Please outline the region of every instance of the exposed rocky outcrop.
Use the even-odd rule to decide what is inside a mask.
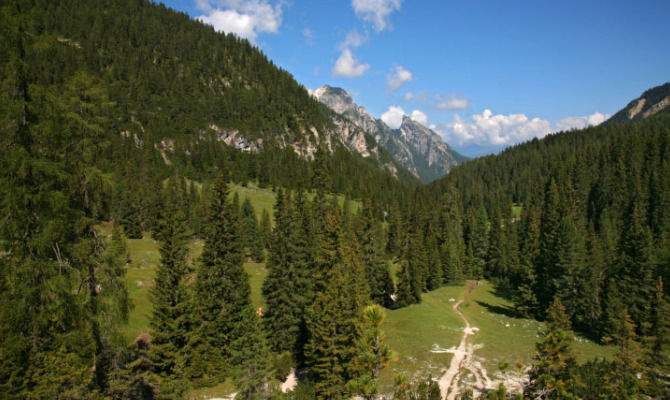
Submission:
[[[633,100],[624,108],[612,116],[605,124],[610,124],[625,123],[647,118],[660,113],[670,113],[670,82],[645,91],[639,98]]]

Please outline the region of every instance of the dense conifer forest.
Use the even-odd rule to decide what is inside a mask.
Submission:
[[[614,124],[550,135],[456,167],[445,179],[420,187],[405,170],[390,173],[337,143],[317,147],[312,158],[298,155],[291,145],[305,142],[311,128],[330,129],[329,112],[292,78],[246,41],[223,33],[146,0],[78,1],[21,0],[0,4],[0,188],[0,397],[10,399],[186,399],[190,390],[232,380],[239,399],[335,399],[350,398],[437,399],[443,396],[433,379],[396,376],[394,389],[385,392],[379,383],[380,373],[395,355],[386,342],[383,323],[387,312],[419,303],[427,292],[469,280],[487,280],[514,303],[515,315],[544,321],[524,392],[526,398],[667,398],[670,384],[670,122],[667,113],[630,123]],[[124,279],[129,259],[126,240],[149,235],[159,243],[160,258],[151,289],[150,332],[129,343],[120,332],[133,308]],[[571,352],[572,330],[617,348],[613,358],[578,363]],[[277,194],[271,215],[230,194],[231,183],[271,189]],[[268,272],[262,284],[263,309],[252,308],[249,277],[243,268],[244,261],[265,262]],[[217,139],[222,132],[236,130],[261,147],[255,151]],[[283,394],[277,386],[293,367],[300,372],[296,390]],[[188,246],[194,238],[204,243],[201,257],[191,261]],[[489,399],[509,398],[505,386],[487,394]],[[110,237],[101,235],[100,223],[112,224]]]

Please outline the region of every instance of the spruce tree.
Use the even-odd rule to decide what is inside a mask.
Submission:
[[[356,342],[360,335],[360,316],[361,308],[356,279],[361,279],[353,273],[351,265],[347,265],[348,257],[341,229],[341,217],[336,206],[334,213],[327,213],[325,220],[325,232],[317,250],[317,263],[321,269],[320,280],[315,301],[308,311],[307,328],[310,334],[310,339],[306,347],[306,362],[314,379],[317,399],[340,399],[345,391],[345,383],[355,376],[355,366]]]
[[[241,215],[242,221],[242,235],[244,239],[244,246],[248,249],[252,259],[258,263],[264,261],[263,248],[262,240],[259,233],[258,222],[252,205],[248,198],[245,199],[242,205]]]
[[[548,184],[545,193],[545,197],[542,210],[540,226],[540,233],[538,257],[536,261],[536,275],[537,275],[535,292],[540,310],[546,310],[550,304],[554,295],[554,270],[557,264],[556,256],[557,256],[558,235],[560,231],[561,217],[563,208],[557,184],[553,177]]]
[[[191,324],[193,328],[189,335],[187,366],[189,375],[192,379],[204,383],[223,378],[230,368],[231,342],[241,335],[247,334],[239,325],[244,313],[250,305],[250,289],[247,275],[243,268],[243,250],[240,238],[240,228],[239,213],[229,199],[229,189],[223,174],[219,174],[212,186],[209,201],[209,211],[205,229],[205,242],[192,295],[193,311]]]
[[[157,236],[159,243],[160,263],[157,269],[151,293],[153,307],[150,323],[152,331],[152,343],[149,356],[156,372],[166,375],[181,375],[183,371],[183,352],[188,340],[189,328],[189,303],[187,283],[189,272],[189,267],[187,263],[188,250],[186,246],[187,237],[186,218],[179,205],[174,188],[170,188],[164,210],[164,218],[159,221]]]
[[[259,236],[261,237],[262,243],[264,249],[268,249],[270,246],[272,234],[272,226],[269,214],[266,209],[263,209],[259,229]]]
[[[303,294],[296,292],[296,273],[295,256],[297,251],[295,239],[296,223],[292,208],[290,194],[286,193],[280,189],[277,194],[274,213],[275,217],[275,226],[272,236],[267,264],[268,274],[263,283],[262,288],[263,295],[266,300],[266,309],[264,313],[263,322],[265,329],[268,334],[269,343],[272,350],[279,353],[285,351],[294,351],[296,347],[296,341],[299,335],[300,319],[300,309],[297,297]]]
[[[382,248],[381,244],[377,242],[376,229],[376,222],[373,217],[372,203],[366,199],[362,210],[358,214],[359,218],[360,230],[358,236],[362,249],[362,261],[365,267],[365,274],[370,291],[372,301],[378,304],[389,307],[392,303],[391,296],[394,292],[393,283],[387,266],[382,259]]]
[[[488,234],[489,228],[489,222],[486,209],[480,206],[475,216],[472,243],[473,248],[472,261],[472,277],[477,279],[482,277],[485,271],[486,263],[486,257],[488,252],[489,242]]]

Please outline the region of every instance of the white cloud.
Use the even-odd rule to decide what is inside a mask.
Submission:
[[[506,115],[498,114],[494,115],[491,110],[487,109],[480,114],[474,114],[470,123],[458,115],[454,116],[453,122],[446,124],[445,129],[440,131],[448,143],[460,145],[472,144],[483,145],[506,146],[525,141],[535,137],[543,137],[552,131],[549,121],[538,118],[529,119],[525,114],[514,114]]]
[[[381,115],[381,120],[386,123],[389,127],[393,129],[397,129],[401,126],[402,122],[403,116],[406,115],[404,111],[401,107],[391,105],[386,112]]]
[[[436,94],[436,100],[430,107],[437,110],[462,110],[467,109],[469,105],[469,100],[459,95],[451,95],[444,97]]]
[[[282,22],[282,2],[272,5],[266,0],[197,0],[196,5],[204,14],[196,18],[207,24],[211,25],[218,31],[229,33],[233,33],[254,43],[259,33],[277,33]]]
[[[428,116],[423,112],[419,110],[413,110],[410,116],[411,119],[423,125],[427,125],[428,120]]]
[[[407,102],[413,99],[414,99],[415,95],[411,92],[406,92],[403,97],[403,101]]]
[[[306,43],[311,46],[314,45],[314,40],[313,33],[310,28],[304,28],[302,33]]]
[[[367,42],[368,36],[359,33],[356,29],[351,29],[353,30],[349,31],[344,41],[339,46],[339,50],[343,50],[346,48],[355,48],[359,47]]]
[[[556,124],[556,131],[566,131],[574,129],[581,129],[585,128],[589,126],[595,126],[600,124],[605,121],[612,116],[608,114],[603,114],[599,112],[596,112],[588,116],[568,117],[559,120]]]
[[[387,77],[387,86],[390,91],[395,91],[399,89],[406,83],[413,79],[413,73],[401,66],[395,66],[392,71]]]
[[[346,48],[342,51],[340,56],[337,60],[332,70],[332,74],[336,76],[351,78],[361,77],[369,68],[369,64],[363,64],[356,60],[351,53],[350,49]]]
[[[372,23],[374,29],[378,32],[382,31],[390,26],[389,16],[393,12],[400,9],[401,4],[401,0],[352,0],[351,3],[357,17],[367,22]]]

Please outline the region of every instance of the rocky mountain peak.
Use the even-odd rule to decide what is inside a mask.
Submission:
[[[353,101],[353,99],[348,92],[341,88],[332,87],[328,85],[325,85],[313,91],[309,92],[318,100],[323,103],[336,112],[341,114],[350,111],[356,111],[357,108]]]
[[[660,113],[666,113],[670,112],[670,82],[664,84],[650,89],[646,91],[638,98],[632,101],[624,108],[612,116],[609,120],[604,123],[608,124],[626,123],[647,118]]]
[[[382,121],[368,114],[364,107],[359,106],[354,103],[351,95],[342,89],[326,85],[316,90],[310,92],[316,99],[325,104],[334,111],[350,121],[363,131],[375,138],[378,143],[391,153],[395,160],[422,181],[428,182],[446,175],[452,167],[467,159],[456,152],[447,145],[437,133],[404,115],[400,129],[392,129]]]

